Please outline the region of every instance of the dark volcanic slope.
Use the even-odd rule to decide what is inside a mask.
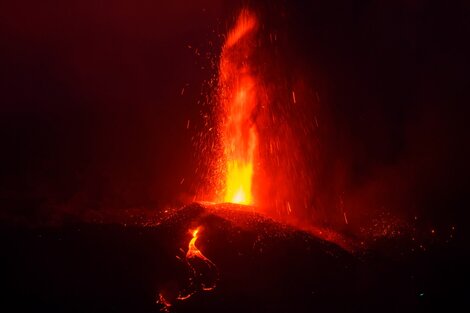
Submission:
[[[395,279],[395,269],[382,265],[371,267],[335,245],[252,212],[242,211],[231,205],[205,206],[194,204],[171,213],[156,226],[131,226],[99,224],[77,224],[59,227],[48,227],[29,229],[1,228],[1,241],[3,253],[2,280],[5,300],[2,304],[15,307],[15,311],[81,312],[156,312],[163,306],[155,302],[160,292],[173,303],[172,310],[178,312],[359,312],[416,311],[420,304],[415,292],[406,282]],[[196,278],[194,284],[188,283],[192,273],[184,259],[191,236],[190,230],[201,227],[196,244],[200,251],[216,265],[217,269],[204,272],[204,264],[197,265],[198,272],[208,276]],[[211,291],[202,291],[199,281],[218,278],[217,287]],[[188,291],[197,292],[185,301],[175,300],[178,292]],[[386,268],[386,274],[371,268]]]
[[[200,307],[233,311],[263,312],[301,310],[317,307],[322,302],[324,307],[341,308],[347,304],[334,300],[340,298],[345,300],[351,298],[351,283],[354,273],[354,262],[353,257],[337,246],[290,227],[278,223],[256,213],[237,210],[244,208],[230,205],[205,208],[194,204],[178,212],[160,226],[176,239],[172,246],[177,247],[189,241],[188,229],[193,229],[198,226],[203,226],[197,244],[198,248],[217,265],[220,279],[214,291],[196,294],[193,299],[177,303],[175,309],[186,309]],[[167,279],[173,279],[170,272]]]

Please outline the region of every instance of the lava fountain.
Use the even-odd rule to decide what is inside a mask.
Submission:
[[[253,193],[253,179],[256,168],[258,143],[258,133],[254,119],[258,102],[258,86],[256,77],[253,73],[249,60],[253,51],[253,36],[256,32],[258,25],[255,15],[247,9],[242,9],[233,29],[229,32],[222,50],[219,67],[218,99],[220,107],[220,123],[219,128],[225,161],[225,175],[222,185],[224,186],[222,202],[228,202],[250,205],[256,203]]]

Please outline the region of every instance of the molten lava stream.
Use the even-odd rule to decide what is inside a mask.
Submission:
[[[188,250],[186,254],[186,260],[189,266],[192,270],[194,275],[195,280],[194,283],[198,283],[198,279],[201,286],[202,290],[206,291],[213,290],[216,286],[216,281],[218,277],[217,269],[215,265],[212,261],[202,254],[202,252],[197,248],[195,244],[198,237],[201,227],[197,227],[192,233],[193,238],[189,241]]]
[[[219,67],[219,84],[220,118],[221,122],[220,129],[225,161],[224,197],[222,201],[249,205],[254,203],[252,187],[258,144],[258,133],[253,118],[254,112],[257,105],[257,82],[248,62],[253,50],[252,38],[257,28],[257,19],[250,11],[243,9],[240,14],[234,27],[229,33],[222,50]]]
[[[216,287],[216,283],[218,279],[218,271],[216,265],[209,259],[196,247],[196,243],[201,227],[197,227],[195,230],[191,231],[192,237],[188,245],[188,250],[186,253],[184,260],[190,271],[189,284],[184,291],[180,291],[175,300],[183,301],[189,298],[199,290],[208,291],[212,290]],[[170,300],[166,299],[162,293],[160,293],[156,302],[163,305],[162,311],[168,312],[170,307],[174,304]]]

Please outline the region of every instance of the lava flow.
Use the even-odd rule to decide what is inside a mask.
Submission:
[[[188,249],[185,256],[184,260],[190,271],[189,284],[184,290],[180,291],[176,299],[181,301],[189,298],[199,290],[208,291],[212,290],[216,287],[216,283],[218,279],[218,271],[216,265],[209,259],[196,247],[196,243],[201,227],[197,227],[195,230],[191,231],[192,237],[188,245]],[[168,312],[173,303],[161,293],[159,293],[157,303],[163,305],[162,311]],[[182,258],[176,257],[180,259]]]
[[[202,254],[202,252],[197,248],[195,244],[198,238],[198,234],[201,228],[197,227],[192,233],[193,238],[189,241],[188,250],[186,254],[186,260],[188,265],[191,269],[193,273],[193,283],[200,284],[202,290],[207,291],[214,289],[216,287],[217,273],[217,269],[215,265],[212,261]]]
[[[221,108],[220,115],[220,129],[225,161],[225,168],[224,195],[223,202],[229,202],[249,205],[254,203],[252,185],[255,168],[258,143],[258,134],[254,120],[254,115],[257,104],[257,82],[248,60],[252,54],[253,46],[250,41],[257,28],[257,20],[254,14],[245,9],[242,10],[234,27],[229,33],[222,50],[219,67],[219,100]]]

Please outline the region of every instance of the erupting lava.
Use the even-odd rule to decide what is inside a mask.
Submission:
[[[258,100],[256,79],[252,72],[248,59],[252,53],[253,45],[250,41],[257,28],[257,20],[254,14],[246,9],[242,10],[234,27],[229,33],[222,50],[219,67],[219,99],[221,108],[220,129],[225,161],[224,202],[229,202],[249,205],[254,203],[252,184],[254,174],[258,144],[258,133],[253,119]]]

